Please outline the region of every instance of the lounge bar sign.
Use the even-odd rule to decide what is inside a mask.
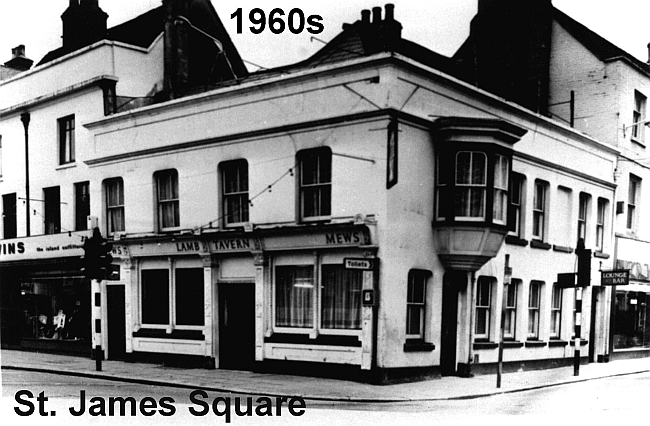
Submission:
[[[611,271],[601,271],[601,286],[610,286],[629,285],[630,270],[613,270]]]

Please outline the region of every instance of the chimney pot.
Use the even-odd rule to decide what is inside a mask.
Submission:
[[[12,48],[12,58],[23,57],[25,57],[25,46],[21,44],[21,45],[18,46],[14,48]]]
[[[371,23],[370,22],[370,14],[371,14],[370,10],[366,9],[365,9],[361,11],[361,19],[362,23],[367,24]]]
[[[381,7],[374,7],[372,8],[373,16],[373,24],[380,24],[381,22],[381,11],[382,11]]]
[[[394,8],[395,8],[394,4],[390,4],[390,3],[385,5],[385,21],[389,22],[394,20]]]

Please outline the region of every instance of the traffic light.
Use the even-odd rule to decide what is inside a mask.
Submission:
[[[81,257],[82,265],[81,270],[85,277],[91,279],[95,279],[99,281],[103,280],[106,276],[112,262],[113,258],[111,254],[112,250],[112,244],[102,237],[99,228],[94,228],[92,237],[85,240],[83,248],[84,250],[84,256]]]

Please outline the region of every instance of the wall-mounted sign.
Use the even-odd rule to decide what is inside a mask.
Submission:
[[[576,287],[576,273],[558,273],[557,276],[557,283],[558,287],[563,288],[572,288]]]
[[[374,270],[378,259],[358,258],[344,258],[344,269],[363,270]]]
[[[108,273],[106,279],[112,281],[119,281],[121,277],[120,274],[120,266],[115,264],[110,264],[109,267]]]
[[[375,299],[374,296],[374,290],[368,289],[362,291],[362,302],[363,306],[374,306]]]
[[[630,270],[613,270],[611,271],[601,271],[601,285],[606,286],[610,286],[629,285]]]

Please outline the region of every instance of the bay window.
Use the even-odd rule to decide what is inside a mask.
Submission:
[[[481,152],[470,152],[464,151],[456,153],[455,194],[454,211],[456,218],[468,220],[485,218],[487,178],[487,157],[485,153]]]

